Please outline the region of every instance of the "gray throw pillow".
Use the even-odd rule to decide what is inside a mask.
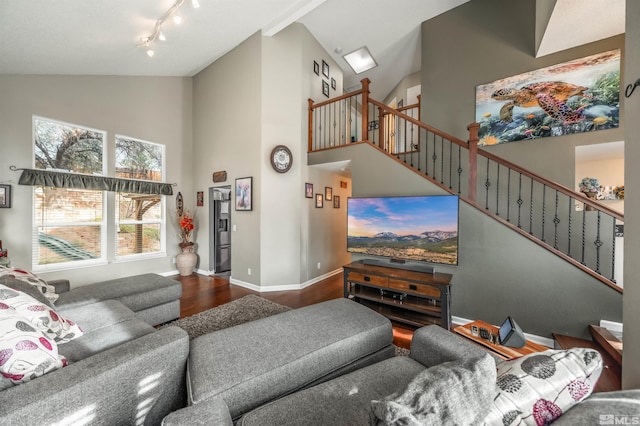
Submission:
[[[393,394],[381,401],[371,401],[372,411],[369,423],[374,426],[400,425],[405,426],[432,425],[473,425],[482,423],[489,411],[492,400],[496,392],[496,363],[488,353],[482,357],[445,363],[426,369],[413,379],[402,394]]]
[[[41,303],[47,306],[52,309],[56,309],[48,298],[35,286],[21,280],[7,276],[0,276],[0,284],[4,285],[14,290],[22,292],[32,297]]]

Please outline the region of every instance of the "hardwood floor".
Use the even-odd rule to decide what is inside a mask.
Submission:
[[[181,282],[183,289],[181,300],[181,318],[192,315],[229,302],[250,294],[257,295],[277,303],[293,308],[297,308],[329,300],[343,297],[343,278],[342,274],[335,275],[301,290],[260,293],[246,288],[230,284],[228,278],[217,276],[209,276],[194,274],[190,276],[176,276],[170,277]],[[394,344],[400,347],[409,348],[413,330],[394,323]]]

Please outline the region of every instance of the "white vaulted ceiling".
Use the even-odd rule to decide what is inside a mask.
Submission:
[[[155,23],[176,1],[170,0],[0,0],[0,74],[122,75],[159,76],[192,76],[258,31],[271,34],[295,21],[303,23],[344,71],[344,88],[350,88],[366,76],[374,82],[376,91],[385,95],[404,77],[420,69],[420,24],[470,0],[200,0],[201,8],[193,9],[190,0],[185,0],[179,11],[185,20],[179,27],[169,21],[162,27],[168,41],[154,43],[155,55],[150,59],[143,49],[136,46],[141,39],[151,34]],[[569,48],[624,32],[624,0],[557,0],[540,44],[538,56]],[[341,56],[364,45],[368,47],[380,66],[356,76]]]

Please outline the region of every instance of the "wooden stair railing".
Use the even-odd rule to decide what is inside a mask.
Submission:
[[[624,216],[583,195],[514,164],[478,147],[478,123],[469,124],[469,141],[464,141],[420,121],[419,115],[405,113],[417,106],[409,106],[400,110],[389,107],[369,97],[369,79],[364,79],[360,90],[318,103],[309,100],[309,131],[308,152],[312,152],[346,146],[355,142],[369,143],[451,194],[457,194],[464,201],[555,254],[621,293],[622,289],[616,282],[616,276],[621,269],[616,254],[616,237],[620,225],[624,224]]]

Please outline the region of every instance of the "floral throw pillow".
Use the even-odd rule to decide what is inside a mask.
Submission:
[[[485,420],[486,425],[548,425],[573,406],[591,394],[603,368],[602,357],[596,350],[585,348],[575,348],[566,350],[550,350],[499,363],[497,367],[497,394],[494,400],[489,414]]]
[[[59,297],[55,292],[55,287],[46,283],[47,282],[36,275],[28,271],[16,268],[6,267],[0,267],[0,278],[5,276],[17,279],[25,282],[37,288],[50,302],[52,306]]]
[[[67,365],[67,361],[63,356],[58,354],[57,346],[55,342],[51,340],[8,305],[0,301],[0,374],[15,384],[23,383],[51,371]]]
[[[64,318],[52,309],[26,294],[0,284],[0,301],[14,309],[20,315],[32,325],[42,332],[48,337],[58,343],[64,343],[74,339],[83,335],[83,332],[79,326],[72,321]]]

